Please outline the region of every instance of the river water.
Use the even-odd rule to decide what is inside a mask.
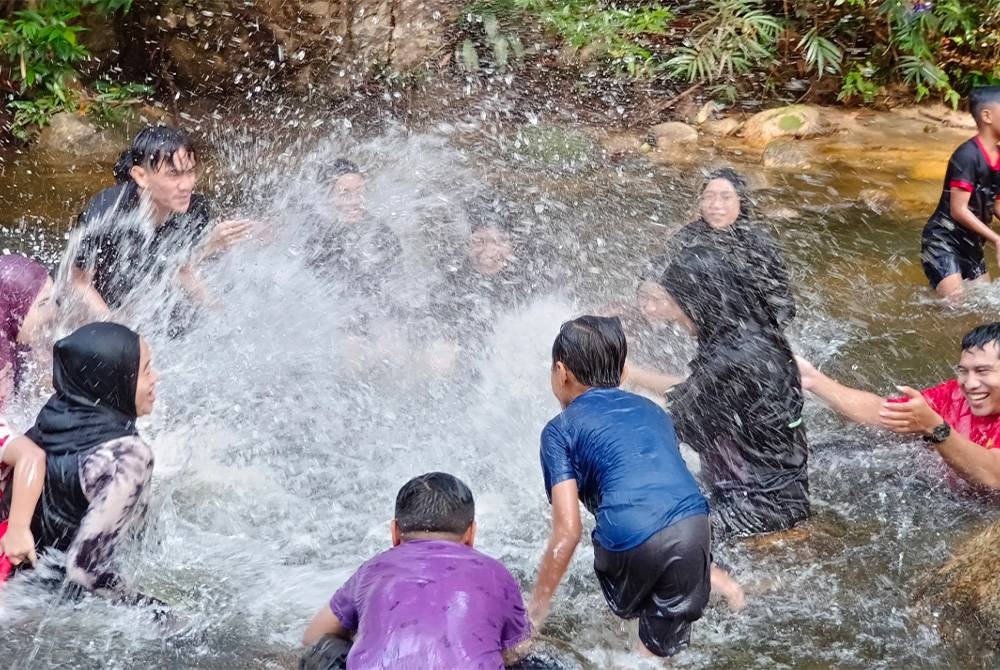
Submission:
[[[895,383],[927,386],[948,378],[964,330],[996,315],[1000,292],[987,286],[958,308],[946,308],[928,298],[918,260],[919,230],[936,200],[947,155],[965,135],[948,131],[915,138],[883,129],[885,151],[827,139],[809,169],[784,173],[756,168],[754,155],[734,142],[700,154],[692,165],[654,166],[640,155],[610,160],[581,132],[538,126],[493,126],[473,120],[410,133],[394,127],[364,134],[333,124],[261,137],[222,127],[209,132],[210,168],[204,180],[218,211],[263,219],[269,229],[207,270],[204,278],[221,300],[181,337],[171,338],[149,320],[163,297],[153,291],[133,317],[147,328],[162,376],[157,410],[143,427],[157,455],[150,526],[125,559],[136,586],[173,604],[173,620],[154,624],[151,614],[90,599],[66,605],[27,579],[8,584],[1,605],[5,627],[0,653],[17,668],[295,668],[298,640],[309,617],[362,561],[389,545],[388,524],[396,491],[410,476],[432,470],[450,471],[468,482],[476,493],[480,548],[505,562],[528,590],[545,540],[549,515],[538,463],[538,434],[558,408],[548,388],[549,346],[564,318],[633,294],[638,269],[672,229],[689,220],[703,168],[732,161],[753,175],[761,220],[781,239],[795,280],[800,313],[789,335],[797,349],[846,382],[888,394]],[[676,664],[694,668],[951,668],[975,664],[981,650],[952,647],[936,631],[934,612],[913,601],[922,576],[948,558],[951,546],[998,516],[992,507],[962,495],[933,453],[916,444],[843,423],[814,402],[807,406],[814,516],[802,533],[770,543],[740,542],[716,547],[717,557],[747,586],[748,607],[736,615],[714,600]],[[533,298],[498,316],[481,352],[450,376],[420,363],[392,324],[375,323],[381,353],[363,354],[339,333],[355,305],[331,298],[331,279],[318,277],[304,257],[309,205],[320,205],[314,169],[339,154],[357,159],[370,173],[369,215],[387,223],[403,240],[395,294],[419,310],[460,252],[468,199],[486,193],[504,200],[518,240],[516,265],[536,280]],[[56,260],[70,222],[90,194],[110,183],[109,166],[54,166],[9,156],[0,195],[4,247]],[[607,610],[591,571],[592,550],[584,542],[558,595],[547,634],[568,644],[585,668],[657,667],[630,654],[630,636]],[[678,371],[694,348],[685,336],[669,331],[629,341],[637,355]],[[897,199],[887,213],[878,216],[856,199],[861,188],[884,188]],[[44,397],[27,397],[13,419],[25,426]]]

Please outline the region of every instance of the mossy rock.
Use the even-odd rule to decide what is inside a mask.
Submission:
[[[762,145],[779,138],[805,138],[818,136],[825,132],[828,124],[825,123],[820,109],[809,105],[791,105],[765,111],[754,115],[747,121],[742,130],[743,137],[751,144]]]

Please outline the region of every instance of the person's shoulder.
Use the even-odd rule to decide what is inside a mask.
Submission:
[[[107,213],[115,208],[123,209],[127,200],[126,188],[127,190],[127,184],[117,184],[100,191],[91,197],[79,218],[80,224],[85,224]]]
[[[976,136],[965,141],[956,148],[952,154],[951,159],[953,161],[970,162],[974,161],[978,162],[982,158],[982,154]]]
[[[509,582],[517,583],[513,575],[502,561],[478,549],[463,545],[459,545],[468,551],[467,556],[474,567],[502,582]]]

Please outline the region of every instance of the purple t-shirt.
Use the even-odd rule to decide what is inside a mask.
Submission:
[[[406,541],[370,559],[335,593],[330,602],[331,610],[345,628],[357,633],[347,660],[351,670],[372,670],[408,668],[434,668],[438,670],[503,669],[502,653],[527,639],[531,631],[518,583],[500,562],[460,543],[434,540]]]

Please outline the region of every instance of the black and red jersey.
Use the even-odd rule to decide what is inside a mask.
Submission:
[[[949,231],[953,235],[967,237],[969,242],[981,245],[984,241],[978,236],[951,219],[951,194],[955,189],[970,192],[969,210],[986,225],[991,224],[995,199],[1000,191],[1000,155],[996,162],[991,162],[985,146],[978,136],[961,144],[951,156],[945,176],[941,199],[925,230],[925,234],[932,228],[939,228],[935,232]]]

